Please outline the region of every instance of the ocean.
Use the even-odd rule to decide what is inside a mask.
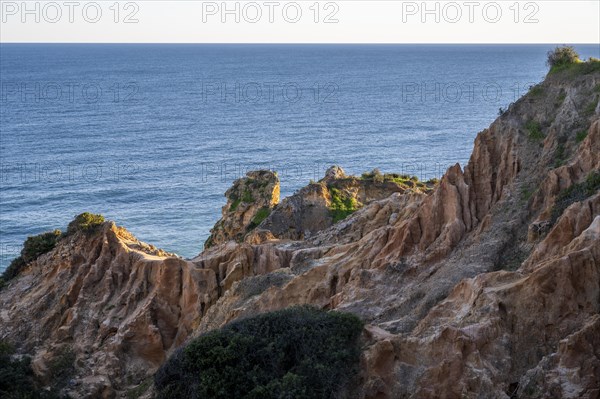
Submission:
[[[280,176],[282,197],[321,177],[329,165],[337,164],[355,175],[373,169],[415,175],[423,180],[441,176],[449,165],[467,163],[475,136],[495,119],[500,108],[505,108],[546,75],[545,55],[552,45],[276,45],[0,44],[0,270],[17,255],[26,236],[65,226],[76,215],[85,211],[101,214],[125,227],[142,240],[185,257],[198,255],[225,202],[224,193],[235,179],[254,169],[275,169]],[[600,56],[599,45],[575,46],[583,58]]]

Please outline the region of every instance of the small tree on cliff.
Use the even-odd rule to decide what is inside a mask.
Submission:
[[[560,47],[556,47],[555,49],[548,52],[547,64],[551,69],[568,65],[574,64],[580,61],[579,55],[576,51],[572,46],[564,46]]]

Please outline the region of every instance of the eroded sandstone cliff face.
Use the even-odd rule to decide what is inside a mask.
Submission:
[[[127,384],[128,380],[138,382],[147,376],[145,370],[155,368],[162,363],[168,350],[181,345],[196,326],[204,308],[211,306],[218,297],[218,289],[214,272],[209,269],[199,269],[189,262],[136,240],[130,233],[108,221],[92,234],[81,232],[62,240],[54,250],[32,262],[16,281],[2,291],[0,299],[1,336],[13,342],[24,352],[33,354],[33,370],[44,380],[50,378],[52,360],[66,351],[74,351],[76,372],[72,377],[72,396],[113,397],[116,388]]]
[[[590,69],[580,73],[569,71],[552,74],[534,90],[515,103],[476,139],[468,166],[453,165],[431,192],[402,189],[382,195],[374,195],[359,209],[337,223],[325,222],[302,200],[280,207],[311,215],[316,224],[305,235],[302,216],[291,234],[277,229],[272,190],[256,208],[270,207],[270,213],[245,240],[236,231],[247,233],[247,222],[256,215],[235,219],[242,221],[195,258],[186,261],[143,244],[110,222],[94,235],[81,234],[60,242],[54,250],[31,263],[23,273],[0,292],[0,337],[15,343],[23,353],[32,354],[36,373],[43,377],[49,360],[65,346],[72,347],[77,357],[73,384],[66,389],[74,396],[115,397],[151,375],[170,352],[188,339],[233,320],[302,303],[355,313],[366,321],[360,379],[354,398],[598,398],[600,394],[600,188],[597,178],[600,171],[600,71]],[[235,192],[242,195],[243,181],[234,183]],[[325,178],[337,181],[345,177],[336,172]],[[229,212],[236,199],[230,199],[223,212]]]
[[[382,398],[539,397],[597,397],[599,386],[597,319],[600,309],[598,224],[600,220],[598,186],[561,212],[557,220],[550,218],[556,201],[567,188],[582,184],[599,171],[600,122],[597,111],[600,76],[597,72],[576,76],[553,75],[478,135],[470,162],[463,171],[458,164],[448,170],[431,196],[396,194],[368,206],[346,220],[302,242],[278,273],[250,278],[233,285],[201,321],[198,334],[237,318],[301,303],[354,312],[372,324],[367,329],[369,344],[364,356],[362,389],[356,397]],[[541,222],[545,227],[534,237],[529,232],[540,227]]]

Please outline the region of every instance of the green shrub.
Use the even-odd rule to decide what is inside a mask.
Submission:
[[[340,209],[331,209],[330,211],[330,215],[333,219],[333,223],[336,223],[340,221],[345,219],[355,211],[350,210]]]
[[[337,189],[332,187],[329,187],[331,197],[331,201],[329,211],[334,223],[344,219],[348,216],[353,213],[358,209],[356,201],[353,197],[349,196]]]
[[[38,389],[31,366],[31,362],[29,356],[14,357],[14,348],[6,341],[0,340],[0,398],[13,399],[25,399],[31,398],[50,399],[59,398],[54,390],[49,391]]]
[[[231,205],[229,209],[230,212],[234,212],[237,208],[241,202],[241,200],[239,199],[235,199]]]
[[[371,172],[366,172],[361,174],[361,179],[366,180],[371,180],[380,183],[384,181],[384,176],[378,168],[374,168]]]
[[[255,215],[252,219],[250,224],[249,227],[250,230],[255,228],[256,227],[263,221],[268,217],[271,211],[269,207],[262,207],[264,208],[259,209]]]
[[[528,121],[525,125],[525,129],[527,130],[527,134],[530,139],[534,141],[538,141],[543,139],[545,137],[541,129],[541,128],[540,124],[532,120]]]
[[[530,86],[529,94],[532,96],[537,97],[538,97],[543,94],[544,90],[541,84],[537,84],[539,85]]]
[[[361,175],[362,180],[371,180],[380,183],[384,182],[384,176],[378,168],[374,168],[371,172],[366,172]]]
[[[582,201],[596,193],[600,188],[600,171],[592,171],[587,177],[585,181],[577,184],[575,184],[564,190],[558,195],[551,213],[551,223],[554,224],[566,209],[573,203]]]
[[[574,68],[572,67],[576,73],[584,75],[584,74],[588,74],[600,72],[600,60],[594,58],[590,58],[587,62],[582,62],[574,65]]]
[[[232,323],[219,330],[213,331],[193,340],[185,347],[175,352],[171,357],[157,372],[154,380],[158,398],[265,399],[287,398],[294,399],[334,399],[351,382],[356,372],[360,354],[359,339],[363,324],[356,316],[337,312],[326,312],[303,306],[264,314]]]
[[[600,72],[600,60],[591,58],[585,62],[578,59],[574,62],[566,62],[562,64],[551,67],[549,74],[565,73],[571,77],[588,74]]]
[[[583,131],[579,131],[576,135],[576,139],[577,143],[581,143],[587,136],[587,130],[581,130]]]
[[[547,53],[547,64],[551,69],[573,64],[580,62],[579,55],[576,51],[573,46],[565,46],[561,47],[557,47]]]
[[[208,237],[204,244],[204,249],[206,249],[210,248],[213,244],[213,242],[212,235]]]
[[[5,270],[2,275],[2,279],[4,283],[5,283],[19,275],[22,270],[26,265],[26,264],[21,255],[10,262],[9,266]]]
[[[246,203],[250,203],[254,202],[254,199],[250,190],[246,189],[242,197],[242,201]]]
[[[49,368],[53,382],[58,385],[63,385],[71,377],[75,370],[75,365],[74,367],[76,356],[72,349],[68,347],[63,347],[54,357],[49,364]]]
[[[88,233],[94,232],[98,227],[104,223],[105,219],[102,215],[98,214],[94,214],[87,212],[85,212],[75,217],[75,219],[69,223],[66,234],[69,235],[75,234],[76,232],[81,231]]]
[[[522,203],[525,203],[529,201],[535,191],[535,190],[529,187],[529,186],[525,186],[521,188],[520,193],[520,198]]]
[[[410,176],[409,175],[393,173],[386,173],[384,176],[384,180],[387,181],[394,182],[398,184],[404,185],[410,180]]]
[[[361,174],[361,178],[364,180],[371,180],[377,183],[389,182],[393,182],[402,186],[405,186],[405,188],[415,187],[422,188],[427,188],[427,185],[419,180],[418,176],[412,176],[404,174],[391,173],[387,173],[383,174],[377,169],[373,169],[373,171]]]
[[[35,260],[41,255],[51,251],[61,237],[61,230],[54,230],[54,231],[42,233],[34,236],[30,236],[25,240],[20,256],[12,260],[8,267],[6,268],[1,277],[4,283],[5,283],[17,276],[27,264]]]
[[[26,264],[36,259],[41,255],[50,251],[55,247],[57,242],[61,236],[61,230],[54,230],[54,231],[28,237],[24,243],[21,256]]]
[[[554,156],[555,157],[554,162],[554,168],[558,168],[564,164],[567,158],[566,149],[563,143],[559,143],[557,146]]]
[[[14,359],[7,355],[0,355],[0,397],[5,398],[34,398],[36,393],[32,385],[33,373],[30,364],[30,358],[26,357],[19,359]]]

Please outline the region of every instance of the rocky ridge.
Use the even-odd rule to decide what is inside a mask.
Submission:
[[[430,193],[402,189],[382,195],[369,195],[363,206],[340,221],[323,223],[325,214],[307,210],[311,197],[328,209],[327,182],[346,179],[334,169],[317,188],[310,185],[296,197],[275,207],[278,181],[265,174],[265,196],[233,210],[235,223],[227,221],[233,204],[245,193],[245,179],[234,183],[218,229],[213,231],[210,247],[191,261],[153,250],[110,222],[93,235],[77,234],[34,261],[0,293],[0,336],[33,356],[34,371],[43,379],[48,376],[48,363],[67,346],[75,353],[75,373],[66,393],[76,397],[116,397],[146,380],[173,350],[188,339],[236,319],[297,304],[306,304],[352,312],[366,321],[359,387],[353,394],[356,398],[599,398],[600,391],[600,188],[595,179],[600,170],[600,70],[579,72],[567,71],[552,73],[477,136],[468,166],[453,165]],[[259,209],[269,208],[269,215],[247,231]],[[290,216],[292,230],[281,229],[277,213]],[[303,226],[307,214],[314,224]]]

